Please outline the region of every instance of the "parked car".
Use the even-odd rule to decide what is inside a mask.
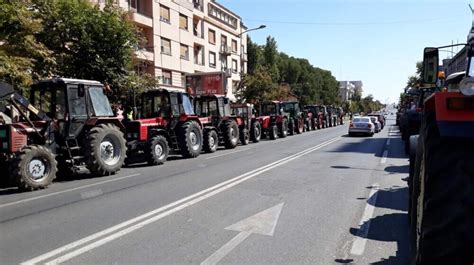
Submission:
[[[362,116],[364,117],[357,117],[352,120],[349,126],[349,130],[348,132],[349,136],[353,136],[357,134],[364,134],[369,136],[373,136],[375,132],[375,126],[371,121],[370,117],[366,116]]]
[[[367,116],[371,116],[376,117],[381,124],[381,130],[382,128],[382,131],[385,126],[385,120],[384,116],[380,113],[372,113]]]
[[[379,133],[382,129],[381,128],[381,124],[376,117],[372,116],[370,116],[371,121],[375,126],[375,130],[374,128],[375,133]]]

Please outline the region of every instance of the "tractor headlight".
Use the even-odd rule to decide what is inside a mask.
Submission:
[[[474,78],[466,78],[460,82],[460,90],[463,95],[470,96],[474,96]]]
[[[5,141],[2,145],[2,149],[8,149],[8,143],[6,142]]]

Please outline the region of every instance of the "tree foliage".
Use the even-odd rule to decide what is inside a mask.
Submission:
[[[265,45],[260,45],[253,43],[249,37],[247,46],[248,52],[248,74],[244,81],[245,86],[238,96],[249,101],[270,100],[284,97],[291,94],[298,96],[303,104],[333,104],[337,101],[338,87],[337,81],[330,71],[312,66],[307,59],[297,58],[288,55],[278,51],[278,46],[276,41],[272,36],[268,36]]]
[[[416,65],[416,71],[415,75],[410,76],[408,79],[407,83],[407,87],[409,87],[413,88],[422,83],[422,62],[417,62]]]
[[[36,79],[58,76],[94,80],[109,84],[112,88],[116,98],[127,96],[130,89],[128,85],[135,83],[150,83],[150,78],[145,76],[143,80],[139,81],[140,76],[133,75],[132,66],[132,59],[134,48],[139,44],[138,30],[129,19],[128,13],[113,5],[113,1],[108,1],[103,9],[86,1],[80,1],[58,0],[54,1],[34,0],[18,0],[16,1],[3,1],[0,5],[0,38],[4,43],[0,45],[0,77],[26,86]]]

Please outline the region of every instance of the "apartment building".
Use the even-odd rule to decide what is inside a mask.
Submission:
[[[247,68],[247,35],[244,33],[246,29],[240,17],[217,2],[212,0],[117,0],[118,5],[126,10],[131,11],[131,18],[141,30],[142,40],[135,54],[136,71],[148,73],[160,77],[160,81],[163,87],[185,88],[185,74],[189,73],[212,72],[224,71],[228,73],[227,90],[227,95],[231,100],[235,100],[235,93],[241,78],[241,73],[245,73]]]

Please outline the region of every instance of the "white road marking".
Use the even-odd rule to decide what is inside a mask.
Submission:
[[[228,155],[240,152],[252,149],[250,148],[242,148],[244,149],[239,149],[234,151],[222,154],[209,157],[206,158],[206,160],[212,159],[225,156]]]
[[[392,139],[387,139],[386,144],[386,146],[390,146],[391,140]]]
[[[372,185],[372,188],[370,192],[368,200],[361,219],[359,225],[360,227],[357,234],[357,238],[354,241],[351,249],[349,254],[356,255],[361,255],[364,253],[367,240],[367,236],[369,232],[370,226],[370,219],[372,218],[375,208],[376,200],[377,198],[379,185],[377,183]]]
[[[71,250],[78,247],[79,248],[69,253],[52,260],[49,264],[57,264],[71,259],[75,257],[98,247],[161,219],[206,199],[222,192],[258,175],[285,164],[340,140],[340,136],[327,141],[292,155],[261,167],[196,193],[172,203],[164,206],[106,229],[61,247],[21,263],[22,264],[36,264]],[[98,241],[85,245],[85,244],[95,240]],[[127,228],[124,227],[135,224]],[[80,247],[82,244],[86,246]],[[123,228],[125,229],[118,231]]]
[[[12,202],[1,204],[0,207],[1,208],[14,205],[23,203],[40,199],[57,195],[65,193],[82,189],[92,187],[103,184],[122,180],[141,175],[142,174],[131,174],[133,175],[129,175],[99,182],[82,186],[69,189],[61,191],[51,193],[39,196],[29,198]]]
[[[381,159],[381,162],[379,163],[384,164],[386,163],[388,154],[388,150],[384,150],[383,155]]]
[[[283,202],[279,204],[245,219],[238,222],[224,229],[240,232],[240,233],[220,248],[200,264],[203,265],[212,265],[216,264],[221,260],[248,237],[252,234],[259,234],[269,236],[273,236],[275,228],[283,206]]]

